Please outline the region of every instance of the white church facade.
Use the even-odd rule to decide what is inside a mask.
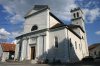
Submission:
[[[83,58],[89,55],[87,41],[85,27],[83,17],[82,19],[83,15],[81,14],[83,14],[82,10],[79,8],[78,8],[71,10],[72,16],[72,24],[68,25],[66,25],[62,22],[54,15],[50,12],[50,8],[46,5],[35,5],[33,9],[26,14],[25,19],[24,30],[23,34],[17,37],[16,36],[17,43],[15,53],[15,61],[16,59],[20,61],[29,60],[39,61],[44,62],[42,61],[48,60],[48,62],[50,62],[59,61],[63,63],[72,62],[76,62],[82,60],[82,58]]]

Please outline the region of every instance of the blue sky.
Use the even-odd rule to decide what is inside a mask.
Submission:
[[[7,38],[7,42],[12,42],[16,36],[20,35],[21,33],[22,35],[24,20],[24,18],[23,18],[26,13],[34,6],[32,5],[38,4],[49,5],[50,9],[51,7],[51,12],[55,15],[61,20],[65,23],[69,24],[70,23],[71,23],[70,19],[71,19],[70,9],[77,7],[79,7],[83,10],[84,14],[85,23],[86,27],[87,36],[88,44],[90,45],[94,43],[100,43],[100,6],[99,6],[100,4],[100,0],[0,0],[0,34],[4,34],[7,35],[3,38]]]

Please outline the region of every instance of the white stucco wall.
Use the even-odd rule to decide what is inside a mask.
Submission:
[[[75,62],[81,60],[83,57],[83,53],[81,40],[74,34],[69,30],[66,28],[62,29],[58,28],[57,29],[51,30],[49,36],[50,40],[49,41],[49,46],[48,55],[49,53],[48,58],[52,61],[54,57],[56,60],[60,60],[59,59],[63,62],[70,62],[68,61],[73,62]],[[58,48],[55,48],[55,37],[58,37],[58,41],[59,45]],[[69,46],[69,41],[71,38],[72,47]],[[75,41],[77,44],[77,45],[75,45]],[[77,46],[77,48],[75,47]]]
[[[19,48],[19,44],[16,44],[15,51],[15,55],[14,60],[17,61],[18,60]]]
[[[4,62],[9,58],[9,52],[3,52],[2,59],[1,61]]]
[[[82,46],[83,54],[84,57],[89,55],[88,48],[87,40],[86,33],[85,33],[79,28],[75,28],[77,29],[73,29],[82,39],[81,38],[81,42]],[[86,31],[85,30],[85,32],[86,32]],[[82,38],[82,37],[83,37],[84,38]],[[84,48],[85,48],[85,49],[84,50]]]
[[[49,24],[47,20],[48,20],[48,16],[49,10],[48,9],[42,12],[27,18],[26,19],[24,25],[24,33],[32,32],[31,31],[32,26],[37,25],[38,26],[38,30],[44,29],[49,27],[48,24]]]
[[[79,38],[74,34],[70,31],[68,29],[68,38],[71,39],[71,40],[73,47],[71,48],[75,50],[73,51],[74,50],[70,50],[70,57],[72,62],[74,62],[75,59],[76,62],[77,60],[78,62],[77,57],[80,61],[83,57],[82,51],[83,53],[82,48],[79,48],[83,45],[82,44],[80,38]],[[76,41],[76,46],[75,44]],[[79,46],[80,43],[80,47]],[[76,49],[76,47],[77,47],[77,48]],[[74,60],[73,60],[73,59],[74,59]]]
[[[22,46],[21,55],[20,59],[21,61],[27,59],[25,58],[26,56],[26,48],[27,40],[25,39],[23,39]]]
[[[54,26],[55,24],[59,23],[57,20],[50,15],[49,14],[50,22],[49,20],[50,24],[50,27]]]
[[[79,29],[80,35],[82,39],[81,39],[83,52],[84,56],[89,56],[88,46],[86,34],[86,30],[84,34],[84,32],[82,32],[81,28],[80,31]],[[84,38],[82,38],[82,37],[83,37]],[[85,48],[85,49],[84,50],[84,48]]]
[[[55,60],[60,60],[62,62],[66,61],[66,58],[67,58],[67,52],[66,51],[67,51],[66,45],[67,45],[67,42],[66,42],[66,36],[65,35],[66,35],[65,30],[61,28],[62,30],[59,29],[59,28],[50,31],[49,38],[50,40],[49,40],[49,50],[48,50],[48,57],[47,57],[50,61],[53,61],[54,58]],[[58,48],[55,47],[55,37],[57,37],[58,38]],[[58,30],[57,29],[58,29]]]

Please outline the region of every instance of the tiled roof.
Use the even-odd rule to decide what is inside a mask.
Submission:
[[[89,50],[91,50],[99,46],[100,46],[100,43],[97,43],[89,46]]]
[[[1,44],[0,44],[2,48],[3,52],[15,51],[15,46],[17,45],[8,43],[3,43]]]

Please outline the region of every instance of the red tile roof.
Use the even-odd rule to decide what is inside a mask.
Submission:
[[[91,50],[99,46],[100,46],[100,43],[97,43],[89,46],[89,50]]]
[[[15,46],[17,45],[8,43],[2,43],[1,45],[3,52],[15,51]]]

